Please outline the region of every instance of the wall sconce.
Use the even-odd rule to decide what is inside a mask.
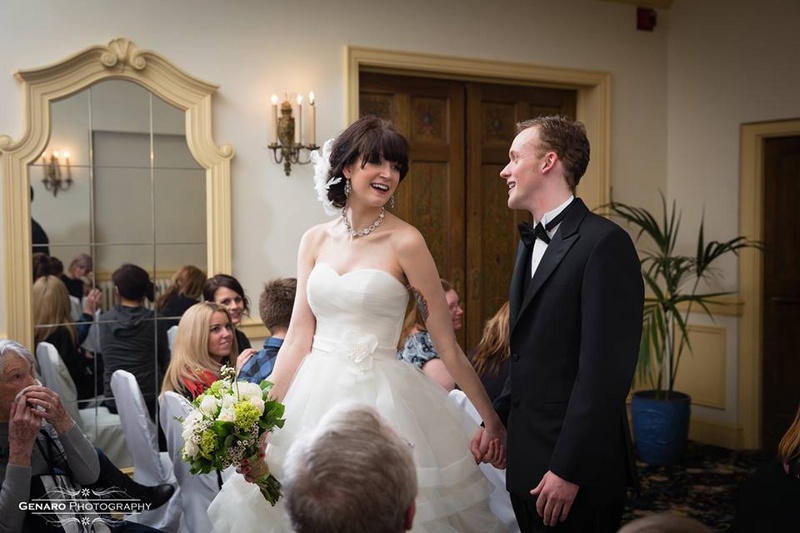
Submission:
[[[57,151],[53,151],[49,159],[46,152],[42,155],[43,171],[44,175],[42,181],[46,189],[54,194],[54,198],[61,191],[67,191],[73,183],[71,175],[70,154],[66,151],[61,154]],[[58,159],[63,155],[63,165]]]
[[[283,163],[286,176],[290,176],[292,164],[308,164],[310,160],[310,152],[319,148],[315,143],[315,99],[313,91],[308,94],[309,104],[308,144],[306,144],[303,129],[303,98],[300,94],[296,96],[297,114],[297,128],[295,128],[295,119],[293,115],[293,106],[288,97],[278,107],[278,98],[275,94],[271,96],[272,108],[272,118],[271,122],[272,140],[268,146],[273,152],[274,161],[278,164]],[[306,151],[304,160],[301,156],[303,149]]]

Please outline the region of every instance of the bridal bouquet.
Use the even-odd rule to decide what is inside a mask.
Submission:
[[[184,445],[182,452],[182,460],[190,464],[191,474],[208,473],[214,470],[222,470],[232,465],[240,465],[246,458],[251,469],[250,473],[265,499],[274,506],[281,496],[281,483],[272,475],[259,453],[260,438],[264,433],[283,426],[284,405],[267,399],[272,383],[265,380],[259,385],[235,380],[235,369],[223,366],[222,377],[193,401],[193,411],[182,421]]]

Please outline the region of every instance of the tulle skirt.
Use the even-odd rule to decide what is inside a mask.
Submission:
[[[396,360],[393,351],[379,349],[365,366],[356,367],[320,348],[316,348],[305,358],[285,399],[285,426],[271,435],[265,456],[271,472],[281,479],[283,460],[289,447],[297,435],[314,428],[331,407],[344,400],[373,405],[400,436],[412,444],[419,486],[413,532],[480,532],[505,531],[499,521],[490,511],[488,499],[494,488],[477,466],[469,449],[470,433],[464,429],[478,427],[448,399],[446,391],[410,364]],[[209,509],[209,515],[217,533],[232,531],[259,531],[292,532],[282,501],[272,508],[254,486],[235,473],[225,484]]]

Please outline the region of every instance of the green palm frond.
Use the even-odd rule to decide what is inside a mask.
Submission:
[[[741,250],[751,248],[763,250],[763,243],[739,236],[727,241],[705,242],[704,217],[700,219],[695,256],[688,256],[674,253],[682,218],[675,201],[668,207],[665,197],[661,193],[661,214],[657,217],[646,209],[617,202],[612,202],[599,208],[610,216],[620,219],[631,229],[638,243],[645,235],[651,244],[640,252],[641,268],[647,294],[644,306],[643,327],[637,371],[638,381],[660,392],[672,392],[682,356],[685,350],[692,353],[688,332],[689,313],[701,311],[713,319],[710,305],[720,302],[716,299],[731,293],[725,292],[698,293],[700,282],[709,278],[712,272],[711,268],[717,259],[731,253],[738,255]]]

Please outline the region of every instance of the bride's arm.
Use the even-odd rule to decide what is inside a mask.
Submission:
[[[298,253],[297,266],[297,289],[290,322],[285,339],[278,353],[273,371],[269,379],[274,385],[270,392],[270,398],[275,400],[282,401],[302,360],[310,351],[316,326],[316,319],[308,303],[306,290],[308,278],[314,266],[316,254],[324,234],[324,228],[317,226],[307,231],[302,237]]]
[[[410,285],[415,291],[418,297],[424,298],[427,308],[426,325],[433,341],[435,350],[445,365],[450,374],[478,411],[485,425],[487,439],[499,438],[505,446],[505,430],[479,378],[457,342],[447,304],[435,263],[422,235],[410,225],[397,240],[397,259]]]

